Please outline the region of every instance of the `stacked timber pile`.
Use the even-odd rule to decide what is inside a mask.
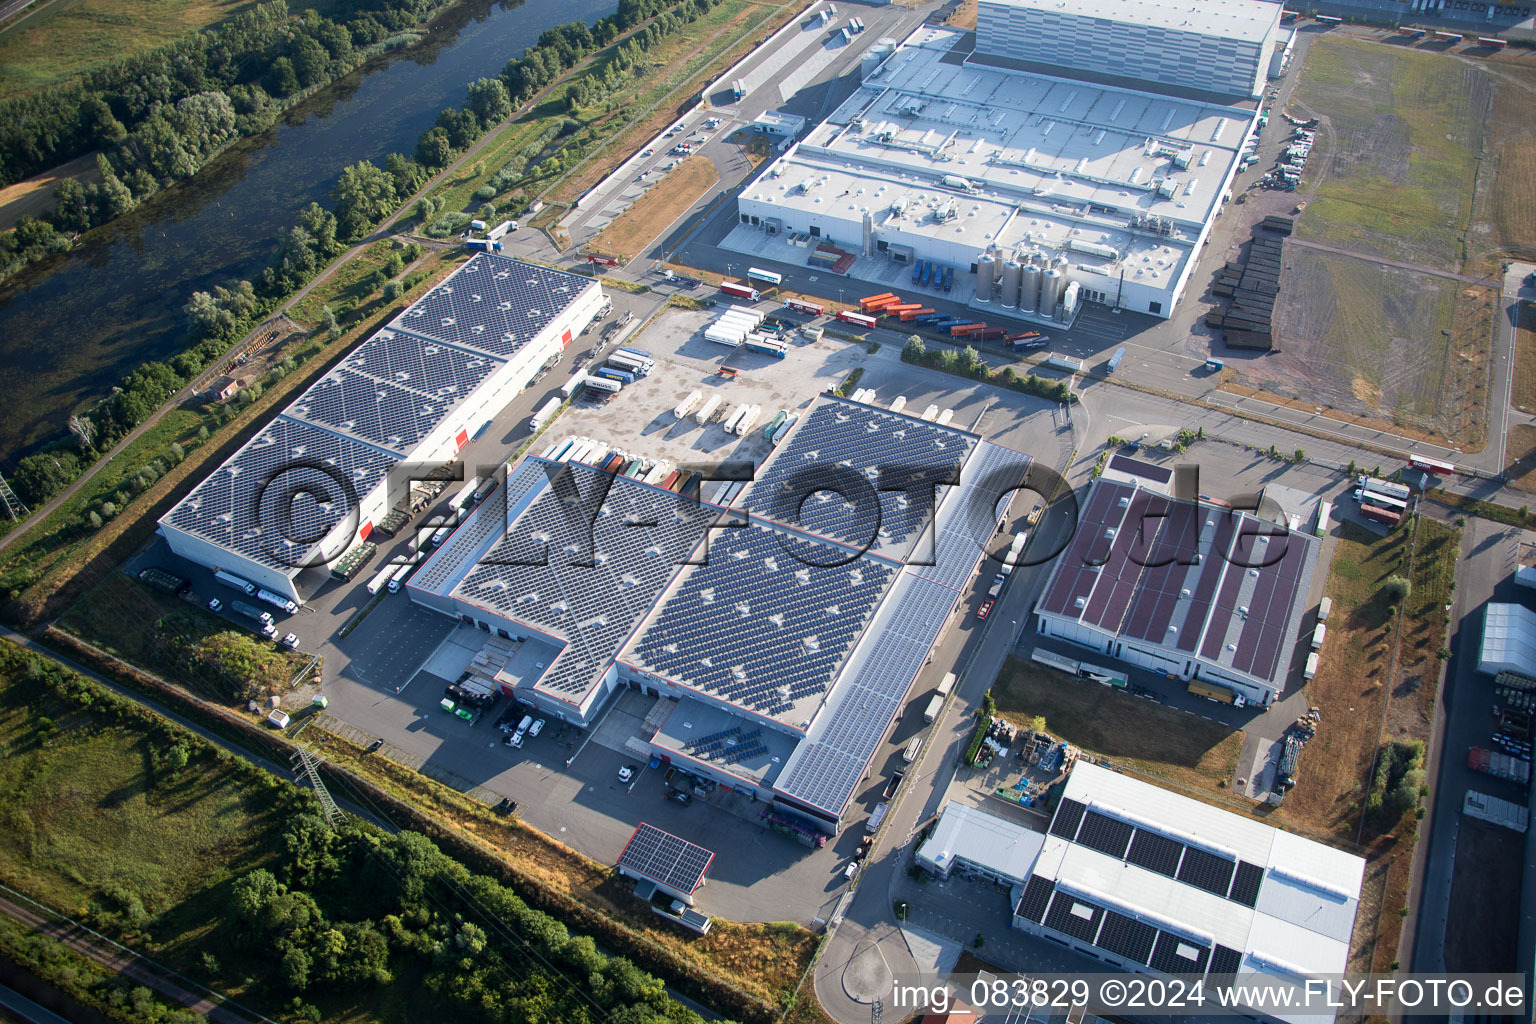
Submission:
[[[1275,304],[1279,294],[1279,278],[1283,260],[1284,237],[1290,234],[1294,224],[1293,218],[1271,215],[1255,228],[1247,257],[1242,261],[1230,261],[1223,267],[1212,290],[1217,295],[1231,298],[1231,305],[1225,310],[1211,310],[1206,317],[1207,325],[1221,328],[1226,344],[1232,347],[1270,351],[1278,348],[1273,322]]]

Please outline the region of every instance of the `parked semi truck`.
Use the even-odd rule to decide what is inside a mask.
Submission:
[[[1531,767],[1530,763],[1501,752],[1478,747],[1470,747],[1468,757],[1468,767],[1501,778],[1523,784],[1529,784]]]
[[[267,612],[245,602],[236,600],[230,603],[230,610],[250,620],[263,636],[269,639],[276,638],[277,631],[271,615]]]

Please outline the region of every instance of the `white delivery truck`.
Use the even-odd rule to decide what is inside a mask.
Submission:
[[[887,812],[888,805],[883,802],[876,806],[865,826],[867,832],[872,833],[877,832]]]
[[[922,737],[918,736],[913,738],[904,749],[902,754],[903,762],[909,764],[914,762],[921,751],[923,741]]]
[[[249,596],[255,596],[257,589],[255,585],[233,574],[217,569],[214,574],[216,579],[244,592]]]
[[[937,691],[940,696],[946,697],[953,691],[957,678],[955,673],[951,672],[945,674],[938,687]]]
[[[930,701],[924,712],[924,720],[928,723],[933,723],[937,718],[942,709],[945,699],[943,695],[936,694]]]

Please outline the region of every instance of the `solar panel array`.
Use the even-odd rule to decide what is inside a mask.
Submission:
[[[458,403],[469,397],[500,364],[499,360],[384,329],[370,338],[300,396],[285,410],[287,415],[331,428],[406,455],[443,421]]]
[[[1274,684],[1281,673],[1284,642],[1300,610],[1298,600],[1310,579],[1314,538],[1304,534],[1272,534],[1277,528],[1246,515],[1171,498],[1118,481],[1099,480],[1085,503],[1076,534],[1055,566],[1039,606],[1046,613],[1075,619],[1130,640],[1143,641]]]
[[[619,866],[679,892],[691,894],[704,882],[704,877],[714,857],[714,853],[655,827],[641,822],[619,857]]]
[[[958,597],[957,592],[919,576],[908,567],[896,585],[889,614],[877,635],[870,637],[844,671],[845,682],[836,689],[807,740],[801,743],[786,763],[776,788],[785,795],[835,816],[840,814],[856,787]]]
[[[1046,877],[1032,874],[1028,879],[1015,911],[1016,915],[1037,924],[1042,922],[1048,905],[1055,890],[1055,880]]]
[[[1265,867],[1186,842],[1176,837],[1070,798],[1062,798],[1049,828],[1049,834],[1100,852],[1248,907],[1254,907],[1265,875]]]
[[[867,555],[848,561],[852,552],[786,535],[755,523],[746,528],[721,531],[711,538],[707,564],[689,568],[629,651],[633,662],[666,678],[768,716],[783,714],[804,699],[825,693],[897,572],[895,565]]]
[[[680,500],[676,494],[604,473],[583,464],[561,464],[562,472],[569,473],[568,487],[546,486],[512,522],[508,534],[488,551],[453,590],[453,595],[565,641],[567,645],[538,682],[538,688],[566,695],[584,695],[595,685],[678,568],[692,551],[717,513],[713,506]]]
[[[933,502],[922,482],[956,478],[978,439],[972,434],[864,404],[829,396],[811,409],[767,464],[747,493],[747,504],[756,514],[842,543],[900,554],[932,520]],[[902,490],[880,490],[891,486],[919,488],[917,499]]]
[[[161,522],[284,573],[314,560],[313,545],[358,510],[356,504],[381,482],[399,459],[381,449],[297,420],[278,416],[163,517]]]
[[[392,322],[391,327],[427,338],[463,346],[504,358],[514,355],[556,318],[587,288],[597,286],[591,279],[482,252],[471,258],[459,271],[426,294]]]
[[[412,577],[412,585],[422,589],[438,591],[474,553],[482,549],[490,536],[505,534],[509,514],[519,508],[531,490],[547,485],[549,478],[545,470],[548,463],[529,458],[510,471],[505,486],[499,488],[473,513],[468,521],[452,533],[444,545],[434,552],[422,569]]]
[[[1181,974],[1203,974],[1211,958],[1213,942],[1167,927],[1165,923],[1142,918],[1131,909],[1106,900],[1079,894],[1058,883],[1036,886],[1033,875],[1016,910],[1020,916],[1073,939],[1109,952],[1125,960],[1166,973]],[[1044,911],[1039,918],[1032,917],[1044,900]]]

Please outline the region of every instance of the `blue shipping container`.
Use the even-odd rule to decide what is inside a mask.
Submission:
[[[617,381],[623,384],[633,384],[637,378],[634,375],[622,370],[607,366],[604,366],[596,371],[595,376]]]

